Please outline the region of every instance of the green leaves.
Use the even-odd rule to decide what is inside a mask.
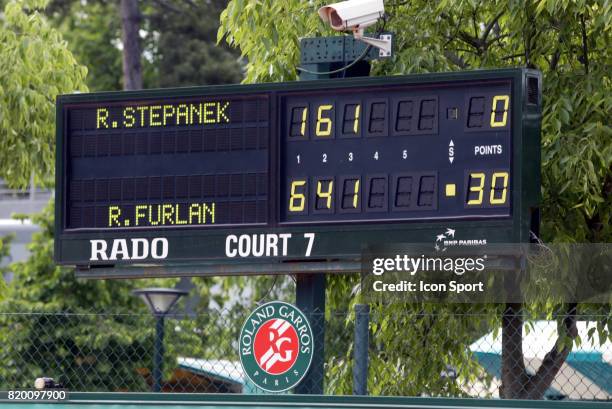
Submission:
[[[0,236],[0,261],[2,260],[10,254],[10,241],[14,238],[14,234],[6,236]],[[6,272],[6,268],[0,267],[0,303],[6,299],[8,292],[8,288],[6,282],[3,278],[3,274]]]
[[[32,222],[40,227],[29,246],[30,256],[26,261],[10,264],[10,270],[15,274],[7,289],[0,288],[0,344],[12,346],[0,349],[0,356],[5,364],[0,367],[0,384],[8,387],[8,383],[27,385],[39,374],[45,362],[55,362],[59,372],[74,382],[72,386],[86,390],[107,390],[120,387],[132,390],[146,390],[142,377],[134,369],[148,366],[146,351],[151,351],[153,343],[154,320],[141,300],[131,294],[131,290],[140,287],[155,286],[172,287],[178,279],[154,279],[135,282],[128,280],[85,280],[76,278],[74,269],[56,266],[53,261],[53,203],[41,213],[32,217]],[[192,353],[194,357],[202,355],[202,339],[192,331],[210,321],[208,314],[195,322],[185,322],[185,330],[178,335],[170,331],[169,337],[183,353]],[[176,348],[168,346],[167,368],[175,368],[177,353]],[[1,246],[0,257],[3,252],[9,246]],[[208,303],[208,298],[201,297],[202,303]],[[189,345],[190,350],[185,351],[184,345]],[[10,330],[18,325],[20,330]]]
[[[577,1],[539,0],[531,3],[521,0],[484,2],[473,0],[433,2],[422,0],[386,3],[386,12],[389,18],[385,29],[395,33],[393,58],[372,63],[374,76],[452,70],[525,66],[539,69],[544,73],[542,143],[543,219],[542,234],[546,240],[564,242],[612,242],[612,132],[609,115],[612,110],[612,96],[609,72],[612,4],[603,0]],[[446,362],[461,368],[461,377],[474,377],[479,371],[464,347],[478,334],[498,327],[496,306],[481,306],[480,327],[474,328],[474,317],[455,315],[460,309],[450,306],[405,305],[394,309],[372,308],[379,319],[371,321],[371,337],[375,350],[371,355],[371,392],[389,391],[388,387],[397,387],[400,393],[419,394],[425,391],[432,394],[460,393],[440,381],[439,372]],[[315,13],[324,1],[278,0],[231,0],[222,15],[218,38],[240,49],[248,61],[246,82],[284,81],[297,79],[295,68],[299,63],[299,37],[331,35]],[[351,351],[327,349],[330,388],[336,393],[351,393]],[[355,284],[353,277],[333,277],[328,282],[328,314],[335,309],[351,311],[356,298],[351,291]],[[531,320],[549,314],[558,307],[552,302],[543,301],[541,305],[528,306],[534,311]],[[328,331],[332,346],[350,343],[343,326]],[[427,313],[436,319],[424,331]],[[607,333],[602,326],[597,332],[605,338]]]
[[[549,76],[550,80],[545,83],[545,99],[543,127],[543,142],[545,149],[543,153],[544,210],[547,220],[545,234],[550,238],[561,233],[589,241],[609,242],[612,237],[609,221],[609,216],[612,209],[610,194],[605,187],[612,174],[612,132],[607,117],[612,107],[610,93],[610,82],[605,73],[605,67],[598,67],[594,64],[597,60],[591,55],[589,75],[576,75],[553,73]],[[555,220],[564,219],[566,223],[554,223]]]
[[[284,1],[262,0],[231,0],[221,16],[221,24],[217,37],[219,42],[225,39],[229,44],[240,48],[242,55],[248,59],[246,76],[243,82],[250,83],[293,80],[297,78],[296,66],[299,62],[299,37],[312,36],[320,33],[323,26],[318,17],[317,9],[325,3],[321,1],[307,2],[295,0]]]
[[[53,180],[55,136],[55,99],[59,94],[86,90],[83,82],[86,72],[75,60],[57,31],[51,27],[38,10],[46,5],[46,1],[10,1],[4,9],[4,19],[0,20],[0,109],[0,176],[14,187],[25,187],[33,176],[37,184],[48,184]]]

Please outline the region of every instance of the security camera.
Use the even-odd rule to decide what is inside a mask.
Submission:
[[[392,39],[390,34],[381,35],[381,38],[364,37],[364,29],[376,23],[380,18],[384,16],[384,4],[383,0],[347,0],[321,7],[318,12],[321,19],[326,23],[330,24],[331,28],[337,31],[352,31],[354,38],[375,47],[380,48],[380,57],[386,57],[391,55]]]
[[[318,12],[323,21],[330,24],[331,28],[337,31],[361,30],[376,23],[384,15],[384,5],[383,0],[347,0],[321,7]]]
[[[35,381],[34,385],[37,390],[54,389],[62,389],[63,387],[61,384],[56,382],[53,378],[43,377],[41,378],[37,378]]]

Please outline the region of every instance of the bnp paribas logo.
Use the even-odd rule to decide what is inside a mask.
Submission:
[[[262,305],[253,311],[246,320],[240,333],[239,346],[239,352],[242,365],[245,375],[258,387],[269,392],[282,392],[294,387],[299,383],[308,371],[312,360],[314,347],[312,329],[305,315],[297,307],[284,302],[274,301]]]

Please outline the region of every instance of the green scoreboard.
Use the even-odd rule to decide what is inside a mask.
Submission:
[[[537,71],[522,69],[501,70],[286,83],[220,86],[106,93],[63,95],[57,101],[56,235],[55,256],[57,263],[84,267],[126,265],[168,265],[186,263],[228,264],[359,260],[363,247],[388,243],[430,243],[440,232],[453,231],[452,239],[470,242],[509,243],[526,242],[539,201],[540,169],[541,75]]]

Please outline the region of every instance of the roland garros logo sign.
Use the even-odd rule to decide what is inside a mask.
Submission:
[[[285,391],[297,385],[306,374],[311,364],[313,353],[313,336],[311,327],[305,315],[297,308],[290,304],[276,301],[267,303],[260,306],[252,312],[245,322],[240,333],[239,346],[240,359],[246,376],[258,387],[269,392],[280,392]]]

